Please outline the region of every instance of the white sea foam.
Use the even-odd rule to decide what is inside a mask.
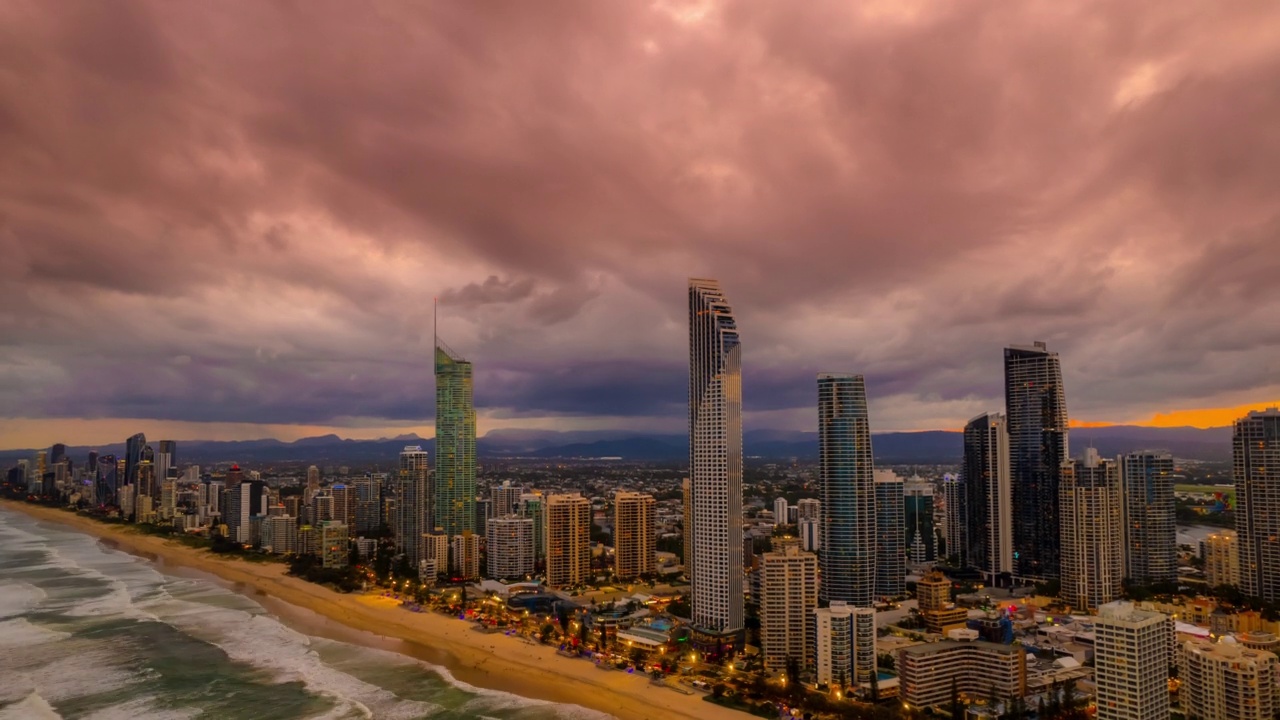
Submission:
[[[0,620],[19,616],[37,605],[47,597],[46,593],[38,587],[29,583],[14,581],[0,582]]]
[[[157,707],[156,703],[159,698],[152,695],[137,698],[99,710],[84,716],[84,720],[136,720],[141,717],[150,720],[188,720],[200,716],[201,711],[196,708],[174,709],[170,708],[164,709]]]
[[[70,637],[69,633],[47,629],[33,624],[25,618],[15,618],[0,622],[0,649],[34,646],[59,641]]]
[[[421,718],[439,710],[439,705],[403,699],[389,691],[361,680],[326,664],[310,646],[310,637],[292,630],[266,615],[178,600],[143,605],[160,619],[187,634],[219,646],[231,659],[270,672],[278,682],[300,681],[310,691],[330,698],[338,704],[327,717],[348,717],[353,713],[365,717],[393,720]]]
[[[38,693],[30,693],[20,701],[0,709],[0,720],[61,720],[62,716],[43,698]]]

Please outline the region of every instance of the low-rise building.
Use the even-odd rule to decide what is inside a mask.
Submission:
[[[949,640],[906,647],[898,651],[897,665],[902,700],[912,708],[929,707],[949,702],[953,686],[959,693],[984,699],[994,694],[1000,698],[1023,697],[1026,693],[1026,658],[1024,648],[996,644],[983,641],[965,642]]]

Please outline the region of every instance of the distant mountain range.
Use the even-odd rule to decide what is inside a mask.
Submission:
[[[483,459],[522,458],[559,459],[616,457],[634,461],[677,462],[687,460],[687,440],[684,434],[651,434],[622,431],[559,431],[509,429],[491,431],[477,441],[478,455]],[[407,445],[420,445],[433,452],[434,441],[413,435],[374,440],[344,439],[334,434],[285,442],[273,439],[245,441],[182,441],[178,443],[179,463],[207,463],[233,461],[251,464],[297,462],[331,465],[395,464],[398,453]],[[1142,449],[1164,449],[1183,459],[1221,461],[1231,458],[1231,428],[1159,428],[1136,426],[1111,426],[1071,430],[1072,453],[1092,445],[1105,457]],[[877,464],[958,464],[962,454],[962,433],[950,431],[927,431],[874,434],[872,444]],[[744,434],[745,455],[757,458],[815,460],[818,452],[817,433],[757,429]],[[119,455],[125,450],[123,443],[96,447],[68,447],[68,454],[79,462],[91,450]],[[7,468],[21,458],[31,458],[36,449],[0,450],[0,468]]]

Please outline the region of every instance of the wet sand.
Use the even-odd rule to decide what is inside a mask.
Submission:
[[[170,574],[210,576],[257,601],[287,625],[302,633],[402,653],[445,668],[454,678],[468,684],[550,702],[576,704],[627,720],[670,718],[693,720],[741,720],[751,716],[703,701],[700,695],[687,695],[652,684],[643,675],[597,669],[590,661],[562,657],[551,647],[528,643],[522,639],[472,630],[474,624],[431,612],[415,613],[400,608],[398,601],[373,594],[344,594],[286,575],[284,565],[223,558],[164,538],[142,534],[125,525],[109,525],[67,511],[2,500],[0,506],[38,519],[58,523],[99,538],[105,545],[140,556],[160,565]]]

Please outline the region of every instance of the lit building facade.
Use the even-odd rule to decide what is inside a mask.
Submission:
[[[1121,596],[1123,577],[1123,541],[1121,484],[1116,461],[1100,459],[1095,448],[1087,448],[1082,459],[1065,463],[1061,473],[1060,491],[1061,571],[1061,594],[1064,600],[1077,609],[1094,609]]]
[[[486,575],[490,578],[500,580],[521,579],[534,573],[534,525],[532,519],[511,515],[489,519],[486,529],[487,568]]]
[[[1209,534],[1203,542],[1203,554],[1206,581],[1211,588],[1223,585],[1238,587],[1240,583],[1239,561],[1240,557],[1237,532],[1231,530],[1220,530]]]
[[[844,687],[870,682],[877,665],[875,612],[873,608],[858,608],[837,600],[827,607],[813,610],[813,669],[818,683]]]
[[[785,670],[790,659],[799,667],[804,667],[811,647],[811,617],[818,604],[818,561],[816,556],[792,546],[781,552],[770,552],[763,555],[761,563],[761,583],[762,597],[760,603],[762,653],[766,670],[776,672]]]
[[[434,477],[433,510],[434,525],[452,537],[476,529],[476,417],[473,399],[472,364],[459,356],[437,339],[435,351],[436,405],[436,464]]]
[[[613,538],[615,551],[615,574],[620,579],[629,579],[656,573],[656,530],[655,499],[651,495],[633,492],[618,492],[615,497],[615,513]]]
[[[1174,635],[1173,622],[1166,616],[1156,612],[1137,610],[1131,602],[1113,602],[1101,606],[1095,621],[1095,672],[1097,720],[1166,720],[1170,715],[1168,681]]]
[[[1177,551],[1173,478],[1174,468],[1172,456],[1168,452],[1142,451],[1122,456],[1120,460],[1124,530],[1124,577],[1137,584],[1174,583],[1177,579]]]
[[[546,531],[548,540],[546,570],[547,585],[554,588],[575,586],[587,582],[591,576],[591,549],[590,545],[591,505],[588,499],[576,494],[554,494],[546,497]]]
[[[904,542],[906,530],[904,496],[904,480],[890,471],[875,471],[875,518],[874,525],[876,537],[874,574],[875,580],[875,597],[897,597],[904,594],[906,569]]]
[[[1280,409],[1270,408],[1264,411],[1252,412],[1235,422],[1233,438],[1233,471],[1236,489],[1236,527],[1238,539],[1240,588],[1247,595],[1259,597],[1268,602],[1280,602]]]
[[[432,529],[426,524],[429,517],[429,486],[431,474],[428,453],[419,446],[406,446],[400,455],[397,492],[398,529],[397,544],[413,566],[417,567],[426,556],[422,540],[423,535]],[[320,495],[311,500],[316,503]]]

